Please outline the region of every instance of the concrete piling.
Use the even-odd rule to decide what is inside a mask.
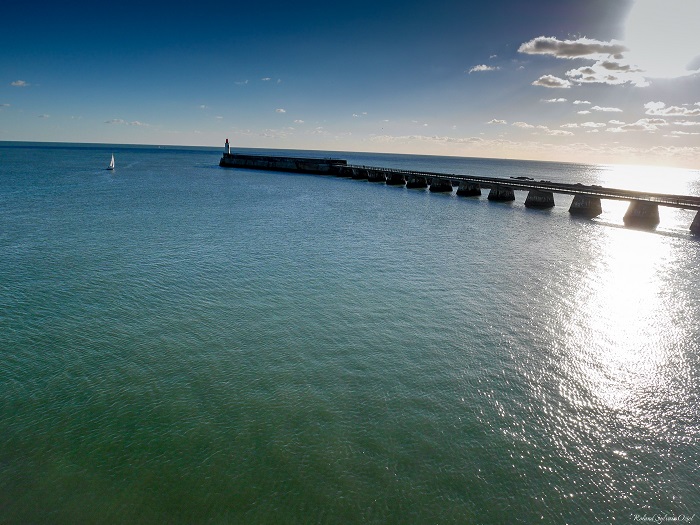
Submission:
[[[406,183],[406,187],[410,189],[416,189],[427,188],[428,186],[427,178],[419,176],[411,175],[408,179]]]
[[[551,208],[555,206],[554,198],[552,192],[539,190],[540,189],[533,189],[528,192],[525,203],[525,207],[543,209]]]
[[[569,209],[569,213],[590,218],[596,217],[602,213],[602,207],[600,198],[587,195],[577,194],[576,193]]]
[[[401,173],[391,172],[387,174],[386,181],[386,185],[401,186],[406,184],[406,180],[405,176]]]
[[[434,192],[452,192],[453,188],[452,183],[450,179],[441,178],[437,177],[433,177],[429,187],[429,191]]]
[[[700,211],[698,211],[690,227],[690,231],[696,235],[700,235]]]
[[[658,204],[646,201],[638,201],[632,200],[623,218],[624,225],[630,226],[652,228],[659,224],[660,221],[658,208]]]
[[[462,196],[479,196],[482,194],[480,184],[467,181],[460,181],[457,191],[457,195]]]
[[[489,194],[487,198],[491,201],[502,202],[514,201],[515,197],[514,190],[510,187],[502,185],[496,184],[491,187]]]
[[[384,183],[386,180],[386,176],[384,172],[380,170],[368,169],[367,172],[368,172],[367,179],[370,182],[379,182]]]
[[[368,178],[368,170],[363,168],[357,168],[353,167],[352,170],[352,179],[357,180],[367,180]]]

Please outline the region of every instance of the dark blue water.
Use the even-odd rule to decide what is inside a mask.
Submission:
[[[694,214],[665,208],[656,232],[623,228],[624,203],[604,202],[604,215],[590,222],[568,216],[569,197],[556,195],[557,207],[546,212],[524,209],[524,192],[511,205],[337,178],[218,168],[220,150],[135,147],[21,147],[3,142],[0,155],[0,523],[629,523],[656,516],[678,517],[700,514],[700,326],[700,244],[687,230]],[[700,195],[699,172],[475,159],[319,152],[361,164],[505,177],[514,176]],[[113,151],[118,165],[114,173],[104,170]]]

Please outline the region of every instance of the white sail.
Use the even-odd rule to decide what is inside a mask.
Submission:
[[[114,170],[115,165],[114,156],[112,153],[111,160],[107,169],[110,170]]]

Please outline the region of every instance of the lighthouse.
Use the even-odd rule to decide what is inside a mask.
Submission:
[[[227,137],[225,144],[225,153],[226,155],[230,155],[230,146],[228,138]]]

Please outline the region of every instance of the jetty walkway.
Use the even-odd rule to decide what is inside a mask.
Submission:
[[[601,199],[629,201],[629,206],[623,218],[625,225],[646,228],[653,228],[660,223],[658,207],[663,206],[697,211],[689,230],[696,235],[700,235],[700,196],[678,195],[627,190],[591,185],[559,183],[546,180],[537,181],[527,177],[501,178],[431,172],[348,164],[343,159],[281,157],[230,153],[229,145],[227,140],[225,152],[219,166],[228,167],[306,173],[319,175],[343,177],[411,188],[425,188],[433,192],[451,192],[457,187],[457,195],[468,197],[480,196],[483,189],[489,189],[488,200],[500,202],[515,201],[515,190],[528,192],[525,202],[525,207],[545,209],[555,207],[554,194],[574,195],[569,210],[571,214],[592,218],[602,214]]]

